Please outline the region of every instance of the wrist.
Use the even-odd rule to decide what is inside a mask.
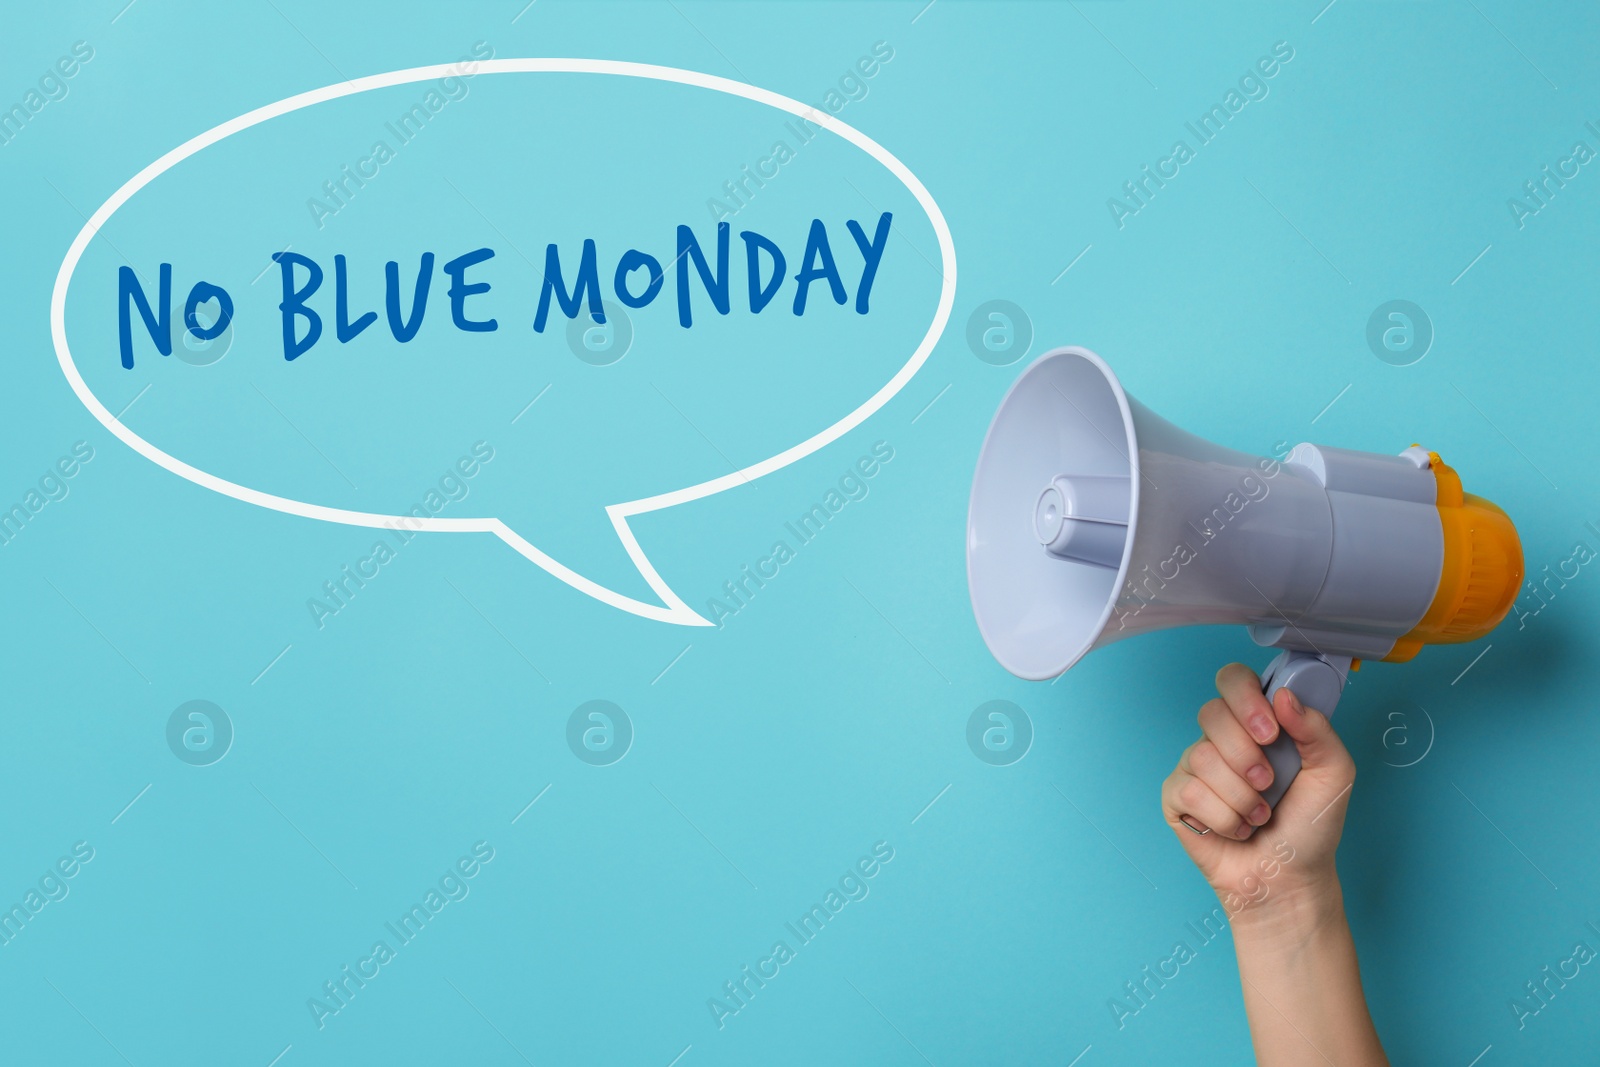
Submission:
[[[1237,952],[1271,952],[1300,950],[1323,934],[1347,929],[1341,886],[1335,874],[1331,871],[1326,879],[1284,890],[1267,899],[1243,909],[1231,919]]]

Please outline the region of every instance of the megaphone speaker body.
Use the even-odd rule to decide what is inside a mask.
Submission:
[[[1425,643],[1471,640],[1487,632],[1507,614],[1522,582],[1522,549],[1511,521],[1494,504],[1463,493],[1456,472],[1416,445],[1395,456],[1299,443],[1280,460],[1227,449],[1182,430],[1129,396],[1105,361],[1085,348],[1052,350],[1030,366],[1007,392],[990,426],[976,469],[969,508],[967,566],[974,614],[987,645],[1005,668],[1025,679],[1053,679],[1093,649],[1142,632],[1193,624],[1244,624],[1259,644],[1286,650],[1263,678],[1269,691],[1287,683],[1305,703],[1331,713],[1351,664],[1363,659],[1407,660]],[[1268,799],[1275,804],[1299,763],[1290,744],[1272,757],[1279,779]]]

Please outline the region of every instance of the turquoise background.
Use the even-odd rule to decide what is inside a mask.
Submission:
[[[968,347],[968,317],[990,299],[1016,303],[1031,322],[1030,357],[1069,342],[1098,350],[1150,408],[1222,444],[1261,453],[1298,440],[1386,452],[1424,441],[1517,520],[1532,578],[1599,549],[1600,481],[1594,472],[1596,195],[1590,163],[1520,226],[1506,202],[1600,127],[1599,12],[1579,4],[905,4],[192,5],[114,1],[10,11],[0,42],[0,106],[10,107],[79,39],[95,56],[0,151],[6,232],[0,506],[10,508],[80,439],[95,455],[0,553],[5,619],[0,905],[17,902],[79,841],[95,854],[0,952],[8,1060],[84,1063],[1081,1063],[1239,1064],[1251,1055],[1231,949],[1214,942],[1120,1029],[1107,1003],[1216,906],[1160,818],[1157,793],[1222,662],[1269,658],[1235,630],[1174,631],[1104,649],[1054,684],[1014,680],[987,655],[968,610],[962,552],[968,479],[994,404],[1027,361],[995,366]],[[671,586],[701,609],[881,440],[894,452],[855,499],[718,630],[668,628],[588,600],[485,535],[423,535],[319,630],[304,601],[370,549],[373,533],[253,508],[172,476],[125,448],[80,406],[56,365],[47,316],[57,265],[86,217],[132,174],[187,138],[254,107],[345,78],[461,58],[479,40],[498,56],[589,56],[681,65],[817,103],[879,41],[895,54],[839,114],[908,164],[949,219],[960,267],[954,312],[928,364],[886,408],[835,444],[751,486],[636,521],[638,538]],[[666,240],[679,221],[711,233],[702,200],[766,150],[784,115],[675,86],[491,85],[483,77],[319,234],[303,204],[410,92],[284,119],[199,156],[136,197],[85,257],[69,299],[68,337],[113,412],[150,383],[127,422],[192,462],[341,507],[409,504],[479,438],[497,450],[453,515],[487,506],[619,588],[630,579],[593,506],[725,473],[828,425],[890,377],[925,330],[938,289],[931,229],[887,173],[852,149],[816,142],[737,220],[796,246],[810,216],[825,218],[849,284],[847,218],[893,204],[897,231],[865,318],[825,302],[802,318],[734,314],[681,331],[664,302],[638,312],[635,348],[613,367],[594,367],[527,329],[534,260],[546,242]],[[1600,1039],[1599,980],[1587,967],[1520,1029],[1510,1001],[1581,942],[1600,948],[1594,577],[1575,561],[1486,641],[1362,671],[1339,711],[1359,767],[1340,863],[1370,1005],[1394,1062],[1548,1063]],[[365,263],[496,246],[499,333],[483,341],[445,329],[440,292],[413,346],[372,334],[285,365],[277,356],[266,255],[289,242]],[[143,354],[133,373],[114,365],[114,272],[124,254],[147,273],[163,258],[241,293],[235,347],[213,368]],[[480,840],[494,860],[322,1028],[306,1006]],[[1119,229],[1106,204],[1280,42],[1295,53],[1253,101]],[[722,1028],[707,1006],[880,841],[894,858]],[[195,698],[222,706],[237,735],[219,763],[191,767],[167,747],[168,717]],[[965,741],[973,709],[1000,698],[1026,709],[1033,747],[1009,767],[980,762]],[[1367,347],[1368,316],[1394,298],[1421,305],[1435,333],[1424,359],[1395,367]],[[568,717],[596,698],[624,708],[634,734],[625,759],[594,767],[568,747]]]

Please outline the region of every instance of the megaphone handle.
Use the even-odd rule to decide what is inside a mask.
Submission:
[[[1351,663],[1350,657],[1328,656],[1296,650],[1285,650],[1276,657],[1262,675],[1263,691],[1270,703],[1278,689],[1288,687],[1303,704],[1331,716],[1340,698]],[[1274,809],[1301,768],[1301,759],[1294,740],[1280,729],[1279,737],[1262,748],[1274,773],[1274,780],[1262,793],[1263,800]]]

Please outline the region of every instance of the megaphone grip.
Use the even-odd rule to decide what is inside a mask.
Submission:
[[[1262,798],[1274,810],[1301,768],[1302,762],[1295,742],[1287,733],[1280,730],[1279,737],[1262,748],[1274,775],[1272,783],[1262,791]]]
[[[1296,650],[1287,650],[1280,653],[1263,674],[1263,692],[1270,703],[1279,689],[1287,687],[1306,706],[1331,716],[1341,696],[1351,661],[1349,657],[1329,656]],[[1301,769],[1301,759],[1294,740],[1280,729],[1279,737],[1262,749],[1274,773],[1274,780],[1262,793],[1263,800],[1274,809]]]

